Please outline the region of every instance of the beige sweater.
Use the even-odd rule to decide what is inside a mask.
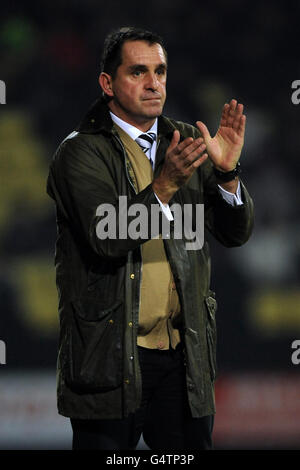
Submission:
[[[180,304],[169,263],[166,256],[163,241],[160,237],[148,241],[141,245],[142,253],[142,275],[139,317],[138,340],[137,345],[148,348],[169,349],[170,345],[174,348],[180,341],[180,337],[178,329],[174,329],[171,320],[180,313]],[[141,191],[153,181],[153,171],[149,160],[140,147],[128,134],[115,124],[114,125],[126,150],[133,171],[130,172],[134,179],[137,192]]]

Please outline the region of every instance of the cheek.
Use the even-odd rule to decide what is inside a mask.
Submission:
[[[166,95],[166,82],[162,82],[161,84],[160,82],[160,92],[165,95]]]
[[[162,87],[160,91],[163,101],[163,103],[165,102],[166,98],[166,88],[164,87]]]
[[[121,100],[129,100],[132,94],[132,88],[129,83],[125,80],[119,80],[114,83],[113,91],[116,97]]]
[[[129,103],[131,103],[136,100],[139,95],[139,91],[137,86],[131,86],[128,84],[127,84],[120,90],[119,95],[120,96]]]

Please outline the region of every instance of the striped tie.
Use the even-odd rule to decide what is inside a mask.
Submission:
[[[151,148],[153,143],[156,139],[156,134],[152,132],[148,132],[148,133],[141,134],[137,139],[136,137],[136,141],[139,145],[145,154],[149,159],[152,166],[153,168],[153,162],[151,158]]]

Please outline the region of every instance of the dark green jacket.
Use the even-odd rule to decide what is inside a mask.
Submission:
[[[58,234],[55,259],[59,300],[60,331],[58,361],[58,410],[61,415],[82,419],[121,418],[136,410],[141,400],[141,374],[138,360],[137,339],[140,287],[142,271],[140,245],[146,240],[118,239],[101,240],[97,237],[96,228],[99,221],[96,211],[99,204],[108,203],[115,205],[118,217],[118,199],[120,195],[128,197],[128,204],[143,203],[151,211],[151,204],[159,204],[150,185],[138,194],[135,189],[129,162],[121,142],[113,128],[107,106],[99,99],[92,107],[77,129],[61,143],[52,161],[46,191],[56,202]],[[185,354],[188,395],[192,416],[197,417],[215,413],[214,384],[216,370],[216,301],[210,289],[210,261],[208,244],[197,250],[185,250],[185,239],[173,239],[171,223],[171,238],[163,240],[181,303],[182,315],[178,325],[181,331]],[[243,205],[234,207],[226,203],[219,193],[210,161],[206,161],[174,196],[170,203],[189,204],[205,204],[205,227],[225,246],[239,246],[246,242],[250,235],[253,223],[253,204],[246,190],[242,184]],[[174,130],[179,129],[182,138],[199,136],[198,130],[190,125],[160,116],[158,120],[159,145],[156,158],[155,175],[159,174]]]

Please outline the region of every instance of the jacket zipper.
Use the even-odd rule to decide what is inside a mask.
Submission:
[[[139,387],[136,387],[137,393],[137,401],[140,405],[142,396],[142,385],[141,380],[138,379],[141,377],[141,372],[139,364],[137,346],[137,340],[136,345],[132,344],[134,352],[136,346],[137,355],[134,354],[134,360],[135,380],[137,384],[138,382]],[[138,194],[129,176],[126,163],[127,157],[126,152],[124,146],[122,142],[117,135],[114,135],[117,141],[120,145],[123,153],[126,176],[135,194]],[[141,295],[141,290],[142,268],[142,254],[141,247],[139,247],[140,251],[140,260],[141,258],[140,267],[140,271],[139,294],[139,309],[140,311]],[[134,320],[133,327],[138,327],[138,315]],[[139,376],[136,373],[138,367],[139,372]]]

